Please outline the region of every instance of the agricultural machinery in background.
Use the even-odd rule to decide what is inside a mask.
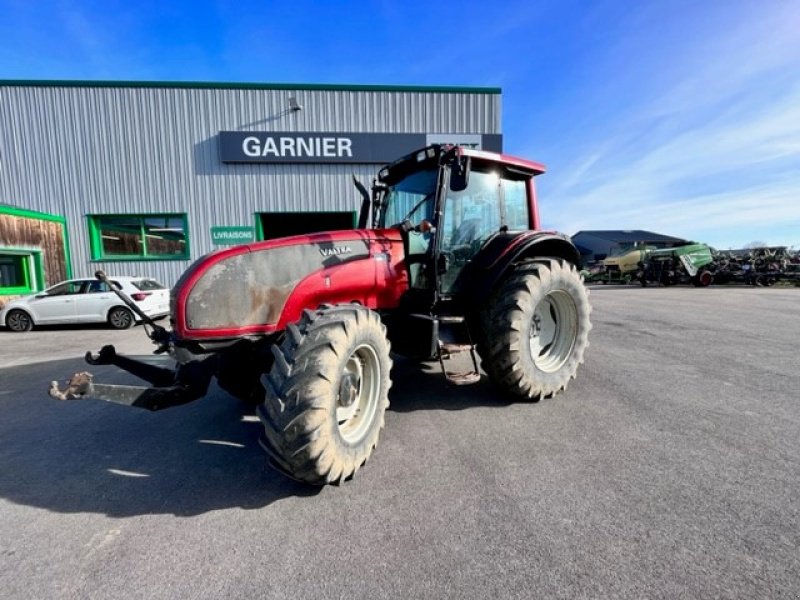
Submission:
[[[628,284],[635,280],[637,274],[650,252],[657,249],[653,246],[640,245],[630,249],[626,249],[612,255],[600,261],[599,265],[588,273],[586,280],[590,282],[597,282],[605,284],[616,283]]]
[[[771,286],[781,280],[789,280],[800,281],[800,254],[788,252],[787,247],[782,246],[722,251],[715,254],[714,282],[719,284],[732,283],[740,283],[757,286]]]
[[[658,284],[666,286],[685,284],[703,287],[713,284],[740,284],[758,286],[771,286],[780,281],[796,281],[800,286],[800,253],[790,251],[785,247],[762,247],[737,250],[717,251],[704,244],[688,243],[683,245],[670,248],[658,249],[648,246],[635,247],[609,257],[584,271],[586,281],[593,283],[620,283],[625,284],[638,282],[643,286]]]
[[[644,286],[654,283],[659,283],[665,286],[690,283],[699,287],[706,287],[714,281],[714,259],[712,249],[704,244],[689,243],[685,245],[651,251],[640,264],[635,277]]]

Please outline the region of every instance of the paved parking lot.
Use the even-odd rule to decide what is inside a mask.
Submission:
[[[150,347],[140,328],[120,333],[104,329],[39,331],[22,335],[0,330],[0,585],[3,598],[398,598],[532,598],[536,597],[665,598],[796,598],[800,592],[800,374],[797,350],[800,337],[800,289],[599,287],[592,290],[594,329],[585,367],[564,395],[536,404],[505,404],[487,382],[464,388],[449,388],[434,370],[398,359],[386,428],[374,456],[354,481],[340,488],[309,489],[286,480],[266,467],[257,441],[259,426],[240,404],[217,389],[196,403],[153,414],[94,401],[59,403],[46,397],[47,382],[85,368],[78,357],[111,341],[130,353],[144,353]],[[122,380],[117,370],[105,367],[97,373],[106,383]]]

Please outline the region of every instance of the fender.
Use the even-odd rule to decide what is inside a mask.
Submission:
[[[580,265],[580,253],[567,235],[550,231],[524,231],[522,232],[501,232],[496,234],[487,241],[468,266],[464,268],[456,283],[454,294],[470,308],[477,308],[482,306],[499,283],[516,263],[529,259],[545,257],[558,257],[576,265]]]

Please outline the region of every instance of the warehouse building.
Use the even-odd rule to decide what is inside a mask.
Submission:
[[[621,253],[639,246],[648,246],[658,248],[669,248],[686,244],[687,240],[644,230],[582,230],[571,236],[573,241],[581,255],[583,265],[590,265],[609,256]]]
[[[490,88],[342,85],[18,81],[0,81],[0,301],[22,291],[37,291],[70,275],[85,278],[100,268],[111,274],[152,276],[171,286],[192,260],[223,246],[306,232],[354,227],[361,199],[352,181],[354,175],[368,187],[380,166],[429,143],[456,143],[501,152],[500,89]]]

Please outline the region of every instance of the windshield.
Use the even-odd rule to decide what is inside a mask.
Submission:
[[[403,179],[388,187],[383,199],[384,207],[379,225],[384,227],[400,223],[405,219],[409,219],[415,222],[425,219],[432,220],[435,193],[438,174],[438,169],[428,169],[412,173]]]

